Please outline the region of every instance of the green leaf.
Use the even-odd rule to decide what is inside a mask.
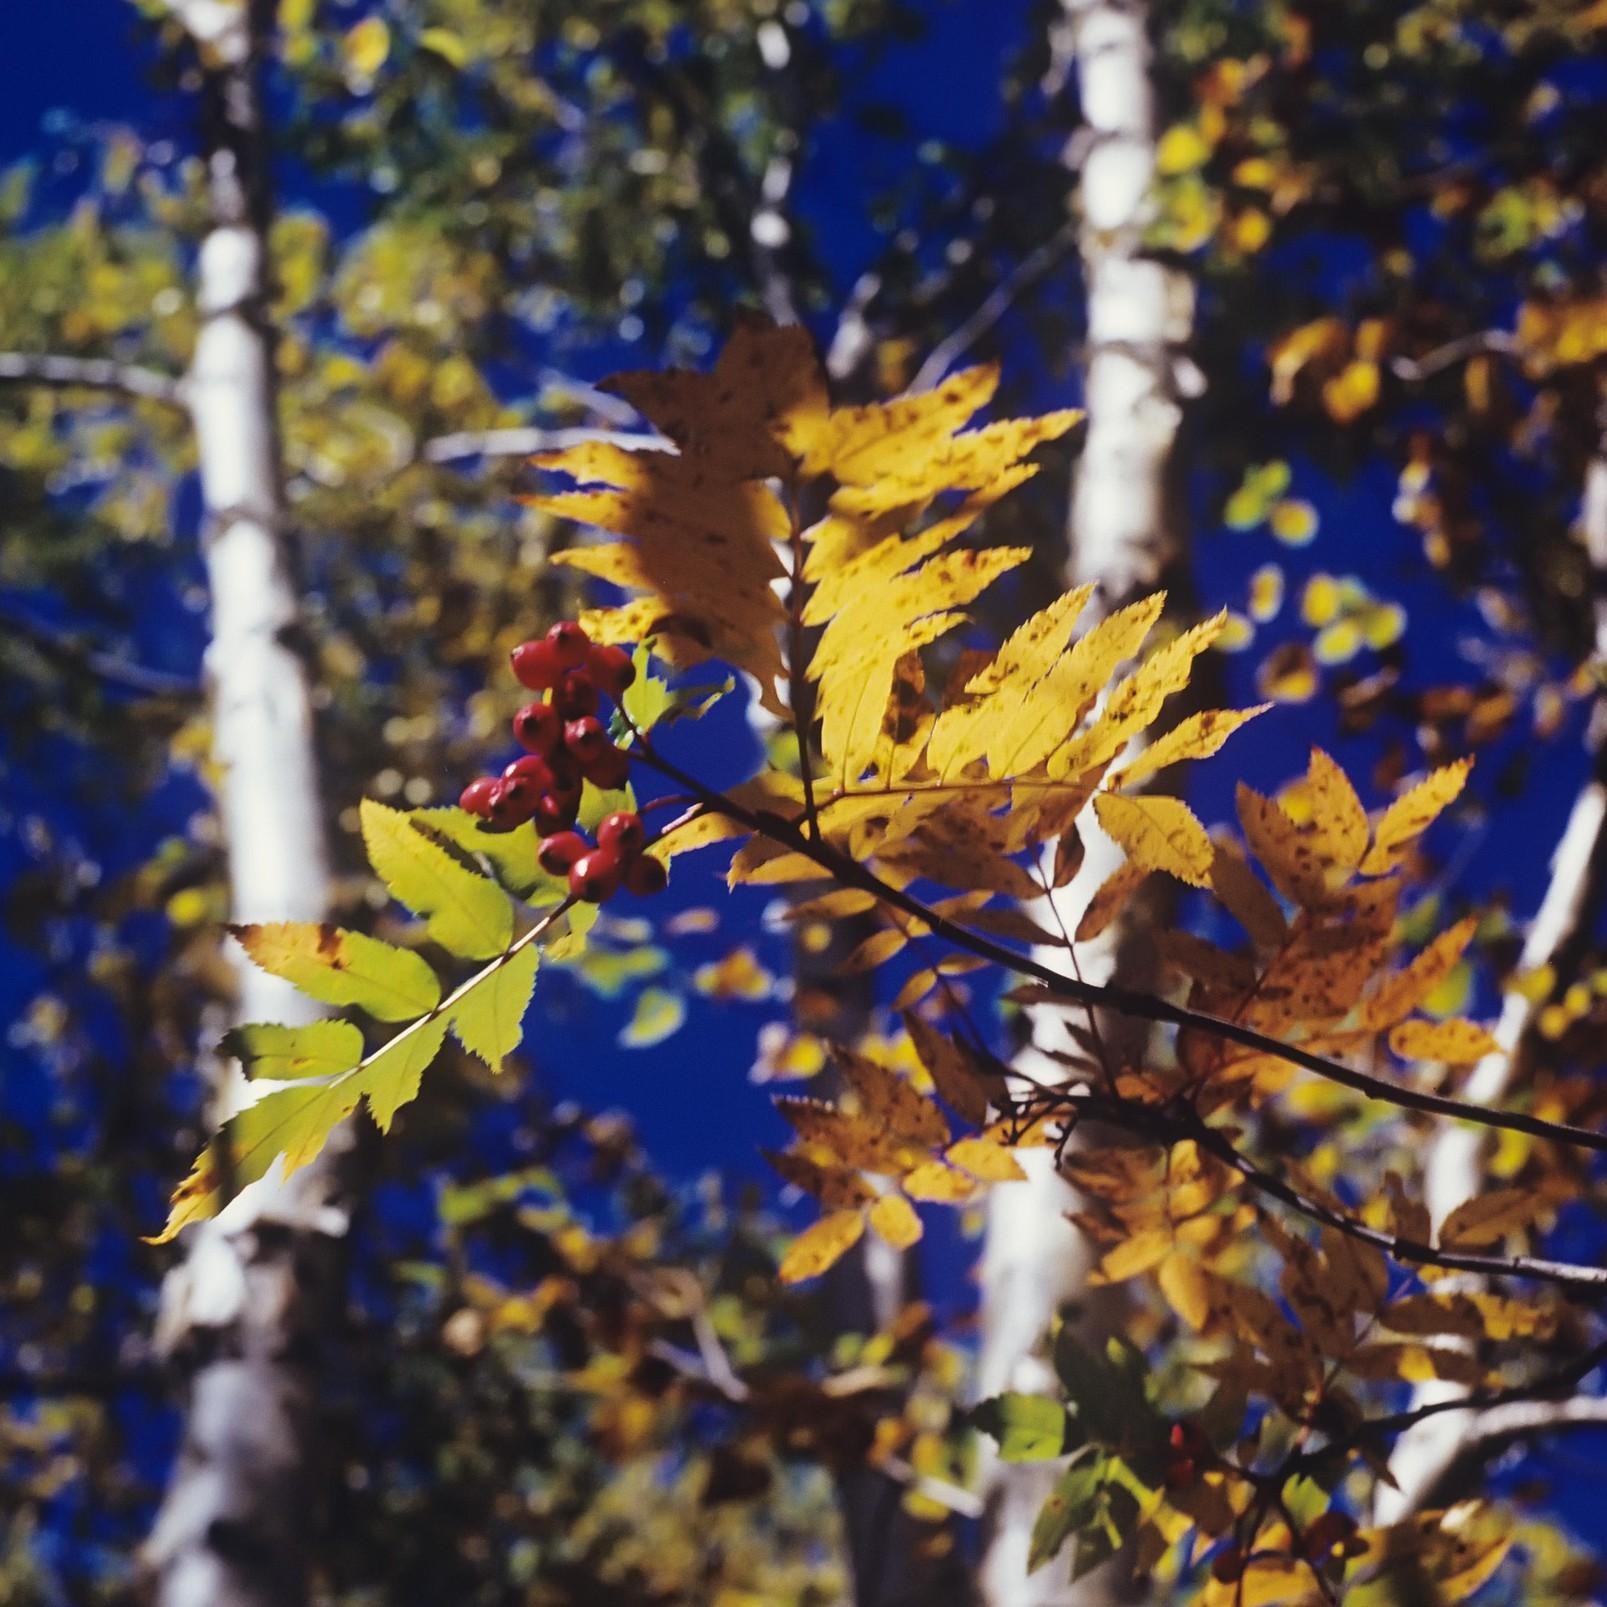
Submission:
[[[1112,1340],[1105,1357],[1080,1344],[1068,1326],[1062,1326],[1055,1339],[1053,1356],[1056,1371],[1067,1392],[1082,1437],[1109,1445],[1126,1444],[1142,1437],[1153,1416],[1145,1393],[1143,1357],[1132,1347],[1124,1347]]]
[[[580,830],[594,835],[598,823],[609,814],[617,812],[636,812],[637,804],[634,792],[628,783],[621,789],[601,790],[587,780],[583,786],[582,796],[577,816],[577,825]]]
[[[444,1043],[447,1027],[446,1015],[438,1014],[426,1018],[400,1033],[365,1062],[356,1079],[367,1096],[371,1115],[382,1132],[388,1132],[397,1110],[417,1097],[423,1072],[435,1058]]]
[[[227,1032],[218,1045],[220,1052],[240,1059],[249,1078],[279,1081],[338,1075],[355,1067],[362,1058],[364,1043],[361,1031],[349,1021],[325,1020],[294,1027],[270,1024],[246,1024]]]
[[[536,860],[538,840],[530,822],[509,832],[488,831],[475,817],[456,807],[440,807],[411,811],[409,818],[476,856],[486,860],[501,885],[537,909],[560,902],[568,893],[567,883],[542,872]]]
[[[440,1192],[437,1208],[440,1222],[447,1227],[463,1227],[479,1221],[502,1205],[511,1203],[527,1192],[536,1192],[555,1200],[562,1198],[563,1190],[558,1178],[549,1168],[537,1166],[467,1185],[444,1187]]]
[[[1031,1537],[1027,1564],[1029,1573],[1035,1571],[1058,1552],[1070,1536],[1081,1531],[1093,1515],[1099,1498],[1104,1474],[1104,1457],[1091,1447],[1084,1447],[1047,1498],[1035,1521]]]
[[[636,678],[626,690],[620,704],[638,730],[646,734],[663,718],[673,702],[673,695],[667,682],[649,671],[651,652],[644,642],[635,649],[632,660],[636,670]],[[623,735],[630,728],[621,721],[617,735]]]
[[[1004,1462],[1025,1462],[1047,1460],[1065,1454],[1074,1431],[1063,1403],[1042,1397],[1013,1392],[1008,1392],[979,1403],[972,1413],[974,1425],[999,1441],[999,1456]]]
[[[679,1030],[686,1018],[686,1006],[681,996],[666,989],[647,987],[639,996],[631,1019],[618,1035],[619,1045],[629,1048],[648,1048],[663,1042]]]
[[[454,854],[413,823],[409,815],[365,797],[360,806],[361,829],[371,863],[393,897],[413,911],[426,917],[429,935],[451,953],[466,959],[487,959],[505,950],[514,934],[512,908],[507,896],[494,882],[463,864]]]
[[[418,954],[326,923],[285,923],[233,926],[229,930],[259,967],[296,985],[303,992],[320,1002],[340,1006],[355,1005],[381,1021],[409,1020],[428,1013],[440,1002],[440,984],[433,970]]]
[[[522,1035],[522,1019],[532,996],[538,964],[538,951],[532,943],[490,966],[458,991],[451,1006],[452,1030],[465,1048],[485,1061],[492,1071],[500,1071],[504,1057],[519,1045]]]

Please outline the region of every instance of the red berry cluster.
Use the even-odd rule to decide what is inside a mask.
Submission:
[[[1216,1461],[1215,1454],[1209,1440],[1197,1426],[1188,1422],[1176,1422],[1171,1427],[1169,1434],[1169,1449],[1164,1475],[1165,1486],[1172,1490],[1182,1490],[1193,1484],[1202,1465],[1211,1467]]]
[[[511,762],[499,777],[480,777],[463,790],[459,805],[498,830],[509,830],[531,820],[544,840],[538,859],[549,874],[567,875],[574,895],[599,903],[623,884],[636,893],[658,892],[667,882],[663,863],[642,854],[646,833],[635,813],[613,813],[599,824],[595,848],[574,828],[585,780],[606,791],[621,788],[628,778],[628,755],[614,744],[597,715],[602,691],[617,700],[636,678],[634,665],[622,647],[593,644],[579,623],[562,620],[542,638],[521,643],[510,655],[514,675],[525,687],[548,695],[523,706],[513,718],[513,732],[525,754]]]

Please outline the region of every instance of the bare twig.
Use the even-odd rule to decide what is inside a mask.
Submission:
[[[1389,365],[1396,376],[1410,383],[1419,383],[1474,356],[1489,354],[1508,356],[1515,355],[1519,349],[1516,337],[1508,331],[1486,330],[1459,337],[1417,358],[1397,357]]]
[[[59,354],[8,352],[0,353],[0,382],[68,390],[92,390],[133,399],[152,401],[180,409],[187,407],[186,387],[181,379],[141,365],[103,358],[83,358]]]
[[[528,457],[541,452],[560,450],[591,442],[604,442],[631,451],[672,449],[669,441],[656,434],[578,427],[546,429],[532,426],[478,431],[457,432],[433,438],[422,443],[418,456],[424,461],[438,464],[473,458]]]

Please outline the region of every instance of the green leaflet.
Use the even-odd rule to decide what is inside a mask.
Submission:
[[[456,807],[440,807],[410,811],[408,817],[416,828],[443,838],[486,861],[502,886],[537,908],[559,903],[567,893],[567,883],[543,873],[536,861],[538,840],[530,822],[507,833],[486,830],[475,817]]]
[[[268,1024],[243,1025],[228,1032],[219,1043],[220,1052],[241,1059],[248,1077],[261,1080],[282,1081],[338,1075],[355,1067],[362,1058],[364,1045],[361,1032],[354,1024],[341,1020],[323,1020],[296,1027]]]
[[[447,1027],[446,1016],[442,1014],[425,1018],[412,1030],[404,1030],[365,1061],[355,1080],[367,1096],[370,1113],[381,1132],[388,1132],[397,1110],[417,1097],[423,1072],[435,1058],[444,1043]]]
[[[453,1032],[466,1049],[483,1059],[493,1071],[500,1071],[504,1057],[519,1045],[522,1034],[522,1019],[532,997],[539,955],[531,944],[486,968],[455,994],[449,1006]]]
[[[513,934],[513,911],[507,895],[493,881],[465,865],[457,856],[416,826],[407,814],[365,797],[360,806],[361,830],[371,863],[393,897],[416,913],[426,917],[430,936],[451,953],[466,959],[486,959],[505,950]]]
[[[1013,1391],[979,1402],[972,1414],[974,1425],[998,1441],[1000,1460],[1007,1462],[1026,1462],[1047,1460],[1063,1455],[1073,1442],[1074,1430],[1064,1402]]]
[[[403,1021],[426,1014],[440,1002],[440,984],[432,968],[416,953],[325,923],[283,923],[229,928],[255,963],[265,970],[291,982],[311,998],[337,1006],[356,1005],[381,1021]]]

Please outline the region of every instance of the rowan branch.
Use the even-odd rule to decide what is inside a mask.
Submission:
[[[1128,1017],[1195,1031],[1278,1058],[1377,1101],[1428,1114],[1513,1132],[1607,1154],[1607,1134],[1518,1112],[1487,1109],[1423,1090],[1390,1082],[1230,1020],[1174,1004],[1164,998],[1110,984],[1091,984],[1063,975],[1032,957],[974,932],[935,911],[913,895],[882,880],[863,865],[826,843],[806,836],[794,822],[768,811],[751,809],[710,788],[660,754],[638,730],[641,758],[716,812],[814,861],[830,876],[924,922],[932,932],[954,946],[1041,982],[1050,993],[1076,1006],[1095,1005]]]
[[[153,669],[89,646],[83,633],[54,628],[0,607],[0,623],[8,635],[25,641],[41,656],[99,682],[145,696],[199,697],[201,685],[192,678]]]
[[[91,390],[130,398],[158,402],[181,410],[187,406],[187,389],[182,379],[145,366],[108,359],[42,353],[0,352],[0,382],[66,390]]]

